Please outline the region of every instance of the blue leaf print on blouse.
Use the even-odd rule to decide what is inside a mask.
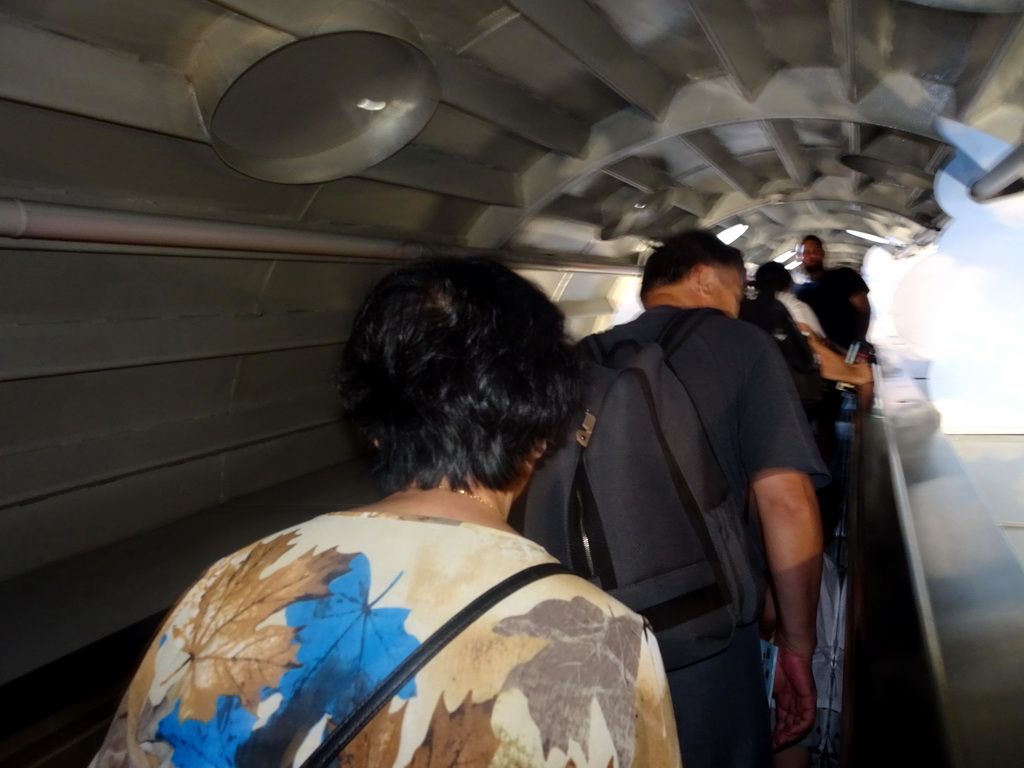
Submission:
[[[175,749],[170,762],[178,768],[234,768],[237,749],[248,736],[258,718],[243,707],[238,697],[222,695],[218,697],[215,716],[207,723],[192,718],[179,722],[180,700],[176,704],[174,710],[160,721],[156,739],[169,743]]]
[[[419,641],[403,629],[409,610],[404,608],[374,608],[375,604],[389,592],[401,575],[377,595],[371,596],[370,563],[364,554],[357,554],[350,563],[351,570],[329,583],[329,596],[294,603],[284,610],[287,624],[297,629],[296,639],[300,646],[296,660],[300,666],[289,671],[281,678],[279,690],[284,702],[263,727],[257,729],[238,755],[238,766],[266,766],[268,754],[278,755],[292,747],[322,721],[325,713],[335,725],[349,715],[397,665],[418,647]],[[398,694],[405,699],[415,694],[415,684],[411,680]],[[272,693],[268,688],[263,695],[264,700]]]
[[[331,594],[324,598],[296,603],[285,609],[288,626],[297,627],[297,639],[301,646],[297,656],[299,667],[285,674],[280,683],[286,702],[298,695],[316,700],[319,709],[316,720],[326,711],[336,722],[343,717],[419,645],[419,641],[404,630],[404,622],[410,610],[403,608],[374,608],[400,578],[401,574],[378,595],[371,597],[370,562],[362,553],[352,560],[350,571],[329,584]],[[415,693],[414,683],[410,682],[399,694],[406,699]]]

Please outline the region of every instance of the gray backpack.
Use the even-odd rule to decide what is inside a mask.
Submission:
[[[655,631],[667,670],[685,666],[723,650],[729,644],[738,617],[722,557],[746,560],[736,537],[713,535],[734,525],[742,510],[730,509],[729,487],[691,399],[669,361],[699,324],[716,310],[685,310],[675,313],[652,344],[628,338],[609,346],[599,334],[582,340],[587,378],[580,417],[563,445],[539,464],[525,493],[524,532],[569,567],[645,617]]]

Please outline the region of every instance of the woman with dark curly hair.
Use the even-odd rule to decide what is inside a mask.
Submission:
[[[318,517],[255,543],[215,564],[171,611],[126,695],[95,766],[299,766],[323,752],[354,716],[366,716],[338,756],[316,765],[369,766],[558,766],[677,766],[680,760],[671,705],[657,647],[642,619],[582,579],[562,572],[533,581],[486,609],[411,678],[384,690],[379,711],[365,703],[378,686],[460,609],[510,576],[555,562],[542,548],[518,535],[507,523],[510,507],[547,445],[562,437],[577,396],[579,370],[559,312],[535,286],[492,260],[443,258],[416,261],[386,276],[372,289],[356,318],[337,378],[344,413],[362,429],[378,453],[377,476],[388,496],[365,508]]]

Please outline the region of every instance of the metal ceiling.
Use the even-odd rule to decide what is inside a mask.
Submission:
[[[753,263],[772,258],[808,231],[820,233],[838,257],[857,262],[868,242],[844,234],[850,228],[924,243],[946,220],[933,198],[929,180],[950,154],[932,127],[935,116],[953,117],[1016,144],[1024,137],[1024,16],[1021,2],[899,2],[892,0],[509,0],[393,0],[389,3],[324,0],[284,3],[267,0],[0,0],[0,196],[20,200],[462,246],[570,252],[629,262],[648,239],[688,226],[751,225],[738,244]],[[300,153],[272,140],[275,104],[295,141],[323,142],[332,129],[323,100],[356,101],[384,92],[386,107],[347,127],[358,146],[339,141],[344,162],[291,176],[262,171]],[[253,74],[282,51],[354,30],[406,41],[425,53],[434,70],[424,76],[409,65],[344,44],[304,64],[294,90]],[[249,106],[234,123],[235,138],[249,126],[257,162],[234,162],[209,124],[220,95],[248,82]],[[415,104],[426,124],[409,143],[390,129],[402,104]],[[305,181],[320,174],[316,183],[277,183],[252,177]]]

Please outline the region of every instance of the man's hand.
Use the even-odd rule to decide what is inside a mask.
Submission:
[[[773,690],[773,695],[776,701],[776,723],[770,746],[775,750],[796,742],[808,733],[814,722],[816,714],[816,690],[813,678],[810,659],[799,655],[779,646]]]

